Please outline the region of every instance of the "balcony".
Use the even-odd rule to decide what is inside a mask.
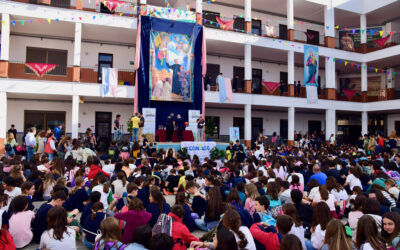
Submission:
[[[35,80],[48,81],[52,81],[73,82],[73,66],[58,66],[53,70],[41,77],[38,76],[25,66],[25,64],[21,62],[10,62],[8,74],[8,78],[23,79]],[[99,77],[98,72],[94,70],[94,68],[85,67],[81,67],[80,72],[80,82],[89,83],[99,83]],[[118,69],[118,83],[121,85],[127,85],[134,86],[135,80],[135,71],[127,69]],[[101,84],[101,77],[100,82]]]

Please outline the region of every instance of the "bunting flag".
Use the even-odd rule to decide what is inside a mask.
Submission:
[[[348,99],[348,100],[352,100],[351,99],[356,93],[356,91],[351,89],[343,89],[342,91]]]
[[[269,82],[263,81],[264,86],[266,87],[270,94],[271,94],[279,87],[279,83],[277,82]]]
[[[225,21],[221,20],[217,15],[216,19],[220,26],[221,27],[225,30],[231,30],[232,28],[233,22],[234,24],[235,19],[233,19],[229,21]]]
[[[24,64],[35,73],[38,77],[42,77],[46,74],[54,69],[59,65],[55,64],[37,63],[28,63],[28,62]]]
[[[381,48],[384,48],[387,42],[391,36],[392,35],[389,35],[383,38],[380,38],[373,41]]]

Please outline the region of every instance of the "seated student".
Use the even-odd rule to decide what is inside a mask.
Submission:
[[[172,237],[176,243],[174,248],[179,248],[179,247],[181,243],[185,244],[189,244],[193,241],[199,241],[196,237],[192,235],[188,229],[182,222],[185,213],[185,209],[180,205],[174,205],[171,210],[171,211],[168,215],[173,218],[172,227]]]
[[[104,162],[105,165],[103,166],[102,170],[111,176],[114,172],[115,167],[113,163],[111,163],[110,159],[106,159]]]
[[[152,174],[152,175],[155,179],[155,184],[156,186],[160,186],[161,182],[161,171],[160,173],[161,167],[158,165],[157,164],[154,168],[154,170]]]
[[[244,178],[240,176],[240,170],[236,169],[233,173],[233,177],[230,180],[231,185],[234,189],[239,182],[246,183],[245,179]]]
[[[9,220],[9,232],[13,238],[16,248],[22,248],[28,245],[33,238],[33,234],[31,230],[31,222],[35,216],[34,211],[28,210],[29,198],[21,195],[14,198],[12,204],[13,207],[11,216]]]
[[[99,250],[114,250],[123,249],[127,246],[121,242],[121,232],[118,220],[116,218],[112,217],[108,217],[103,220],[100,225],[101,237],[98,238],[95,243],[94,249]]]
[[[313,214],[313,207],[310,205],[306,204],[302,202],[303,195],[300,190],[296,189],[291,191],[291,199],[295,206],[299,216],[300,220],[304,223],[306,223],[310,225],[312,220]]]
[[[137,198],[141,199],[146,208],[149,203],[149,192],[148,194],[146,188],[144,188],[144,182],[143,178],[140,177],[135,179],[134,182],[138,187],[138,189]]]
[[[140,226],[145,225],[151,220],[152,214],[144,210],[143,204],[141,200],[137,198],[132,198],[128,206],[128,211],[122,213],[118,213],[113,216],[117,219],[122,220],[126,222],[125,227],[123,228],[122,243],[129,244],[133,240],[135,229]]]
[[[219,222],[220,218],[220,215],[223,214],[224,206],[223,207],[222,195],[219,188],[217,187],[211,187],[208,193],[208,198],[205,213],[204,219],[196,219],[195,222],[198,227],[202,230],[207,232],[211,230],[217,226]]]
[[[206,199],[205,195],[201,194],[199,185],[193,181],[189,181],[186,185],[186,190],[189,195],[194,197],[193,198],[191,203],[191,207],[194,214],[195,213],[200,217],[202,217],[205,211],[206,205]]]
[[[83,177],[80,176],[75,179],[75,185],[71,190],[68,198],[64,205],[67,211],[73,211],[74,209],[78,209],[81,213],[89,198],[89,197],[85,188],[85,182]]]
[[[151,238],[150,243],[149,250],[157,250],[161,249],[166,250],[171,250],[174,248],[175,244],[175,243],[172,237],[167,234],[163,233],[158,233],[160,234],[156,234]]]
[[[149,224],[152,228],[155,225],[160,214],[163,213],[168,214],[170,211],[170,206],[165,200],[161,192],[157,189],[152,189],[150,192],[150,199],[149,197],[150,203],[146,206],[146,211],[152,214],[151,220],[150,220]]]
[[[54,207],[49,210],[46,218],[48,225],[47,230],[42,233],[40,240],[40,244],[39,249],[76,249],[76,233],[74,229],[68,226],[67,213],[63,207],[57,206],[59,207]]]
[[[126,211],[120,211],[125,207],[127,208],[123,210],[129,210],[127,209],[130,202],[133,198],[137,197],[138,193],[138,186],[134,183],[130,182],[132,183],[128,183],[127,187],[127,191],[128,195],[125,197],[120,198],[117,202],[115,207],[109,207],[114,211],[119,211],[124,212]]]
[[[101,202],[97,202],[92,205],[92,214],[86,217],[83,224],[81,224],[83,228],[83,233],[82,237],[84,238],[84,242],[85,246],[89,249],[93,248],[95,242],[95,238],[100,227],[102,220],[106,218],[106,215],[104,211],[104,207],[102,203]]]
[[[276,222],[277,228],[277,232],[273,226],[271,226],[264,222],[256,223],[251,226],[250,231],[255,240],[259,242],[264,245],[265,249],[273,249],[280,250],[280,239],[290,231],[292,227],[293,223],[292,218],[287,215],[279,215]]]
[[[124,250],[144,250],[149,249],[152,236],[152,228],[146,224],[135,229],[133,240],[130,244],[128,244]]]
[[[185,214],[182,220],[182,223],[186,225],[190,232],[194,231],[196,229],[196,225],[194,220],[191,214],[192,212],[190,208],[186,202],[185,192],[180,192],[176,194],[175,200],[175,204],[177,205],[181,205],[183,206],[185,210]]]
[[[176,175],[176,171],[175,169],[171,169],[168,176],[167,177],[165,184],[166,189],[163,189],[164,193],[164,194],[169,195],[174,193],[175,188],[179,187],[178,186],[179,180],[179,176]]]
[[[241,182],[238,182],[236,186],[236,190],[237,190],[242,204],[245,204],[246,197],[245,190],[245,183]]]
[[[28,206],[28,210],[29,210],[33,211],[34,209],[32,198],[35,192],[35,187],[33,183],[29,181],[27,181],[22,184],[21,189],[22,194],[20,195],[27,197],[29,201]],[[9,205],[8,214],[12,214],[13,204],[13,200],[11,200],[11,202]]]
[[[179,178],[179,180],[177,188],[174,188],[174,191],[177,192],[184,191],[186,188],[185,175],[185,171],[182,169],[181,168],[178,172]]]
[[[52,196],[52,200],[49,202],[42,204],[41,206],[36,213],[36,215],[33,224],[34,241],[36,242],[40,242],[40,236],[41,238],[43,232],[48,228],[47,219],[47,215],[50,209],[54,207],[61,207],[65,201],[66,199],[66,195],[64,191],[60,190],[55,192]]]
[[[21,190],[20,188],[16,186],[16,181],[13,177],[9,176],[8,176],[4,178],[2,182],[4,187],[4,194],[7,194],[9,198],[10,201],[15,197],[21,194]],[[9,202],[8,204],[10,204]]]
[[[127,182],[126,178],[123,172],[121,171],[116,174],[117,179],[112,182],[112,184],[114,192],[114,197],[118,199],[119,198],[123,197],[124,193],[128,190],[126,190]]]
[[[255,208],[256,212],[255,212],[253,217],[254,219],[254,223],[263,222],[264,222],[272,226],[275,226],[276,224],[276,220],[270,215],[268,211],[269,205],[269,201],[267,197],[263,196],[258,196],[255,200]]]
[[[90,167],[90,169],[88,175],[88,179],[91,180],[95,178],[98,173],[103,173],[106,177],[110,177],[110,175],[104,171],[102,170],[100,161],[97,157],[93,157],[93,163]]]
[[[80,224],[83,225],[86,218],[87,217],[92,214],[92,207],[96,202],[100,201],[101,195],[101,193],[96,191],[94,191],[90,193],[89,197],[89,201],[85,206],[82,211],[82,213],[80,219]]]

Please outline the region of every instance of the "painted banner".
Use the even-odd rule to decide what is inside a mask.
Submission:
[[[193,55],[192,36],[174,33],[162,32],[152,30],[150,34],[150,66],[149,97],[150,101],[168,101],[193,102]]]
[[[230,141],[235,142],[237,141],[235,140],[240,140],[240,136],[239,127],[230,127],[229,131]]]
[[[118,69],[114,68],[104,68],[103,66],[102,71],[102,77],[101,96],[104,97],[116,97],[117,95],[118,81]]]
[[[193,156],[193,155],[197,155],[200,159],[200,161],[203,161],[205,157],[209,157],[210,156],[210,152],[215,146],[216,148],[216,142],[181,142],[181,148],[187,148],[188,156],[189,154],[192,160]]]
[[[201,113],[200,110],[188,110],[188,120],[189,124],[186,130],[190,130],[193,132],[194,140],[197,141],[197,120],[201,117]]]
[[[188,11],[183,9],[166,8],[148,5],[147,8],[147,15],[153,17],[177,21],[195,23],[196,21],[196,13],[192,11]]]
[[[314,104],[318,102],[318,88],[317,90],[318,84],[319,62],[318,47],[306,45],[304,45],[304,86],[306,87],[307,101],[310,104]]]
[[[144,123],[143,134],[151,134],[155,135],[156,133],[156,109],[154,108],[142,108],[143,117],[145,121]]]

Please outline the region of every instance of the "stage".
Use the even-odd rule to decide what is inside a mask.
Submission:
[[[156,144],[156,148],[157,150],[161,149],[161,148],[165,150],[171,148],[177,151],[182,148],[180,143],[176,143],[172,142],[171,143],[165,142],[154,142],[152,143]],[[228,147],[229,143],[216,143],[216,148],[220,150],[224,150]]]

